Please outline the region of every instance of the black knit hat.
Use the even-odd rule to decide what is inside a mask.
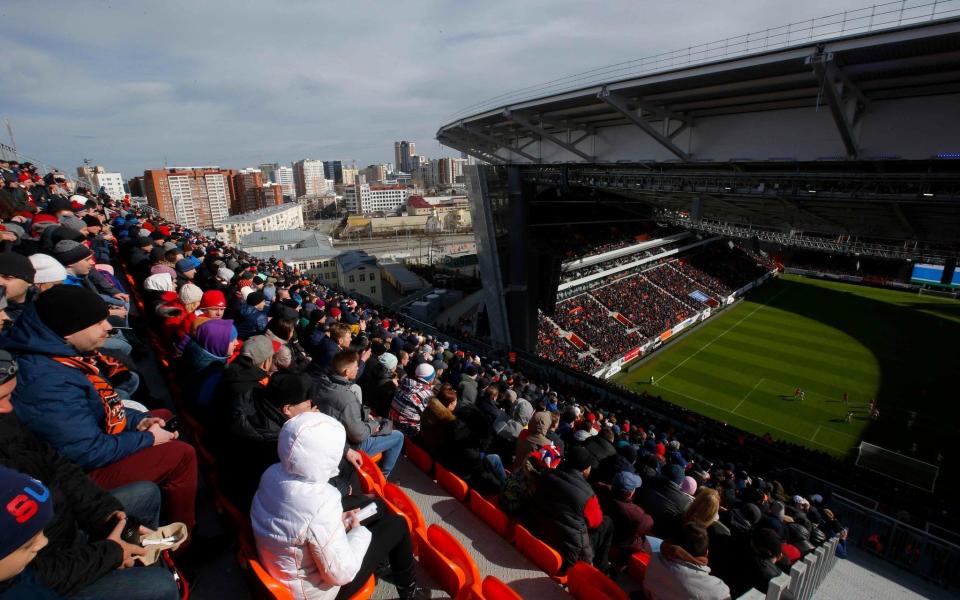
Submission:
[[[63,338],[105,320],[109,315],[107,304],[95,293],[83,287],[68,285],[58,285],[39,295],[33,304],[41,321],[55,333]]]
[[[27,257],[17,253],[11,252],[2,252],[0,255],[0,274],[23,280],[30,284],[34,283],[35,269],[32,263]]]
[[[85,246],[77,242],[70,240],[62,240],[56,244],[51,255],[63,265],[68,266],[81,261],[87,258],[91,255],[91,251]]]
[[[268,383],[265,395],[268,401],[278,409],[288,404],[295,405],[303,402],[311,396],[310,392],[312,384],[311,378],[305,374],[280,372],[273,375]]]
[[[251,306],[256,306],[265,301],[266,298],[262,291],[254,291],[247,295],[246,303]]]
[[[102,227],[102,222],[98,218],[92,215],[86,215],[82,219],[87,226]]]

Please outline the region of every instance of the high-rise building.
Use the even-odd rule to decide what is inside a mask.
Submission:
[[[374,165],[369,165],[366,169],[366,174],[367,182],[374,183],[380,183],[387,179],[387,167],[383,164],[376,164]]]
[[[415,143],[406,141],[395,142],[394,148],[395,156],[394,167],[402,172],[411,173],[411,156],[416,155]]]
[[[359,214],[364,214],[376,212],[392,212],[406,203],[408,192],[406,185],[385,185],[357,184],[345,188],[344,193],[345,207],[348,212]]]
[[[345,185],[354,185],[359,174],[358,168],[352,167],[344,167],[342,171],[342,175],[343,179],[342,184]]]
[[[333,180],[335,184],[343,184],[343,165],[341,160],[334,160],[332,161],[324,161],[324,170],[327,178]]]
[[[106,172],[105,168],[99,165],[93,166],[86,164],[77,168],[78,178],[79,182],[86,186],[96,195],[102,187],[111,198],[120,199],[126,194],[122,177],[120,173]]]
[[[233,171],[214,167],[173,167],[175,168],[147,170],[144,174],[144,188],[149,205],[158,210],[161,216],[165,219],[179,223],[188,228],[213,228],[219,226],[228,215],[233,196],[232,185]]]
[[[124,184],[121,174],[116,172],[95,171],[92,175],[93,186],[92,191],[98,194],[101,188],[112,198],[118,200],[123,198],[125,194]]]
[[[264,178],[264,184],[268,181],[282,186],[282,195],[291,199],[296,198],[293,170],[290,166],[281,165],[278,163],[264,163],[259,166]]]
[[[263,185],[264,178],[262,172],[258,169],[249,168],[238,171],[233,177],[233,200],[230,207],[230,214],[235,215],[263,208],[265,203]]]
[[[326,190],[326,178],[324,172],[324,166],[322,161],[310,159],[304,159],[293,163],[293,170],[296,197],[319,195],[323,194]]]

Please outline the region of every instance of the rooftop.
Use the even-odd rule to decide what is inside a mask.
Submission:
[[[386,271],[402,286],[406,288],[416,287],[425,285],[424,281],[417,275],[400,263],[387,263],[380,266]]]
[[[310,237],[315,235],[313,231],[296,229],[297,230],[286,230],[255,232],[249,234],[242,237],[240,241],[241,247],[261,246],[275,244],[298,244]]]
[[[296,203],[285,203],[285,204],[270,206],[260,209],[230,216],[224,219],[221,223],[226,224],[239,223],[266,218],[272,216],[301,207]]]
[[[337,259],[340,264],[343,271],[347,272],[362,266],[366,266],[377,267],[377,262],[376,257],[369,255],[364,251],[360,250],[351,250],[339,255]]]

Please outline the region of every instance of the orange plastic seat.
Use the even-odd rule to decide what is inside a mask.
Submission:
[[[276,600],[293,600],[293,595],[282,585],[269,574],[258,560],[252,558],[248,560],[248,565],[253,576],[254,592],[256,597],[272,598]]]
[[[413,442],[411,438],[406,437],[404,444],[404,452],[408,459],[412,462],[422,471],[431,475],[434,461],[428,453]]]
[[[651,558],[650,554],[643,552],[636,552],[630,556],[628,563],[628,573],[635,581],[642,584],[645,578],[646,570]]]
[[[374,575],[371,575],[367,580],[363,586],[352,595],[350,596],[348,600],[369,600],[375,592],[377,583]]]
[[[356,471],[360,481],[361,491],[366,494],[380,494],[382,490],[378,488],[375,481],[367,472],[362,469]]]
[[[563,560],[560,554],[553,548],[536,537],[520,524],[514,526],[514,543],[519,551],[545,573],[559,583],[564,584],[567,578],[560,574],[563,567]]]
[[[362,451],[358,450],[362,461],[362,469],[372,480],[376,489],[380,491],[387,482],[387,481],[379,467],[371,458],[369,455]]]
[[[477,566],[467,550],[449,531],[436,524],[431,524],[427,530],[429,543],[462,570],[465,576],[465,587],[471,587],[480,583],[481,577]]]
[[[572,596],[578,600],[629,600],[627,593],[619,586],[602,572],[591,565],[581,561],[573,565],[567,572],[567,582],[568,590]]]
[[[487,500],[474,490],[470,490],[469,500],[469,506],[471,511],[499,535],[504,538],[510,540],[512,537],[512,524],[509,516],[498,508],[495,504]]]
[[[413,544],[415,555],[419,555],[419,547],[427,538],[427,527],[425,519],[416,504],[396,485],[388,482],[381,491],[383,499],[394,512],[404,518],[407,522]]]
[[[483,579],[481,589],[484,600],[522,600],[522,597],[505,583],[493,576],[488,576]]]
[[[465,501],[470,490],[468,484],[456,474],[448,470],[436,462],[434,471],[437,483],[457,500],[461,502]]]
[[[418,563],[440,586],[451,598],[458,598],[464,591],[471,589],[466,584],[466,575],[460,567],[450,558],[446,556],[424,538],[419,545]]]

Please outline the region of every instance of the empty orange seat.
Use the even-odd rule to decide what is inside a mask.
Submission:
[[[350,596],[348,600],[369,600],[375,592],[376,586],[376,579],[374,575],[371,575],[360,589]]]
[[[508,540],[512,538],[512,533],[511,522],[509,516],[492,503],[484,498],[474,490],[470,490],[470,496],[469,507],[472,512],[502,537]]]
[[[647,567],[651,558],[650,554],[643,552],[636,552],[629,557],[628,568],[628,573],[635,581],[642,584],[644,580]]]
[[[412,462],[422,471],[428,474],[432,474],[433,463],[433,459],[426,451],[421,448],[407,436],[404,443],[404,452],[408,459]]]
[[[560,574],[563,567],[563,560],[560,554],[553,548],[533,535],[522,525],[517,524],[514,528],[514,541],[518,550],[549,576],[561,584],[566,582],[566,577]]]
[[[629,600],[627,593],[619,586],[602,572],[591,565],[581,561],[573,565],[567,572],[567,584],[570,594],[578,600]]]
[[[420,565],[440,586],[451,598],[456,598],[466,590],[471,589],[466,584],[466,575],[460,567],[450,558],[446,556],[424,538],[419,545],[418,561]]]
[[[255,597],[259,597],[272,598],[276,600],[293,600],[293,595],[281,584],[272,577],[258,560],[251,558],[248,562],[253,581]]]
[[[362,469],[372,480],[377,490],[381,490],[387,482],[382,472],[377,464],[365,452],[358,450],[362,461]]]
[[[435,475],[437,483],[457,500],[463,502],[467,497],[469,490],[468,484],[458,476],[445,468],[440,463],[435,463]]]
[[[427,530],[428,540],[431,545],[460,568],[465,576],[465,586],[470,587],[480,583],[480,574],[478,568],[469,553],[457,539],[445,529],[439,525],[433,524]]]
[[[483,579],[481,589],[484,600],[522,600],[522,597],[505,583],[493,576],[488,576]]]

